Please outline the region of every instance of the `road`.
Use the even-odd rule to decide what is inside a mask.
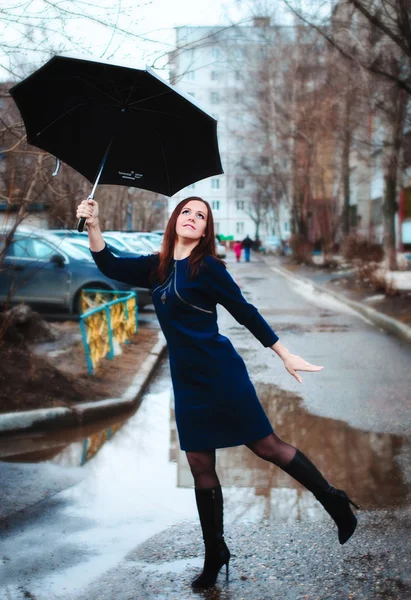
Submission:
[[[261,401],[278,435],[310,456],[333,484],[346,490],[361,507],[360,525],[354,537],[343,548],[338,545],[333,524],[313,497],[279,469],[261,461],[244,447],[219,450],[217,467],[225,495],[226,538],[232,550],[231,579],[227,585],[221,575],[216,589],[202,597],[235,600],[361,598],[410,598],[411,586],[408,550],[410,539],[411,441],[409,435],[411,419],[411,347],[372,326],[335,300],[312,291],[311,286],[287,281],[258,259],[249,264],[234,264],[229,256],[228,266],[248,299],[256,305],[291,351],[324,368],[320,373],[302,373],[303,385],[290,377],[273,351],[264,348],[222,308],[219,312],[220,331],[229,336],[245,360]],[[168,365],[163,362],[139,408],[87,463],[81,466],[84,444],[78,441],[61,450],[51,461],[31,465],[0,462],[4,498],[13,498],[2,511],[0,547],[0,598],[46,600],[150,600],[195,598],[188,584],[202,566],[202,549],[191,478],[184,454],[179,450],[173,414]]]

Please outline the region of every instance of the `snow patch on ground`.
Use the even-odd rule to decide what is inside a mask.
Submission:
[[[387,283],[391,284],[399,291],[411,291],[411,271],[389,271],[385,272],[381,268],[376,272],[378,276],[379,275],[383,276]]]
[[[304,299],[318,307],[329,310],[333,310],[337,312],[353,315],[361,319],[365,322],[373,326],[375,325],[363,315],[332,296],[326,292],[323,293],[314,288],[310,282],[305,282],[298,280],[289,280],[289,282],[296,292],[301,295]]]

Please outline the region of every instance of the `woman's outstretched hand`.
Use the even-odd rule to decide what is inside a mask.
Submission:
[[[283,358],[284,365],[288,372],[300,383],[302,383],[302,378],[298,375],[296,371],[300,371],[315,372],[323,370],[323,366],[314,365],[308,362],[299,356],[289,353]]]

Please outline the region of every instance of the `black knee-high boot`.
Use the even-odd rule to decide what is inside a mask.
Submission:
[[[323,476],[311,461],[301,452],[297,449],[296,453],[288,465],[280,467],[286,472],[308,489],[318,500],[336,523],[338,528],[338,535],[340,544],[344,544],[353,534],[357,525],[357,520],[350,507],[350,503],[358,510],[358,506],[352,502],[345,492],[335,488],[328,483]]]
[[[191,584],[193,588],[207,588],[212,587],[215,583],[219,572],[223,565],[226,565],[226,577],[228,580],[228,569],[230,557],[230,552],[224,540],[223,517],[223,499],[221,485],[213,488],[199,489],[195,489],[196,500],[198,509],[205,547],[205,559],[203,571]]]

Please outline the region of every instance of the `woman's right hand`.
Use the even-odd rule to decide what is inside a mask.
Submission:
[[[98,218],[99,210],[98,203],[91,199],[86,199],[81,202],[77,209],[76,215],[78,219],[82,218],[86,218],[86,224],[90,227],[94,226],[98,224]]]

